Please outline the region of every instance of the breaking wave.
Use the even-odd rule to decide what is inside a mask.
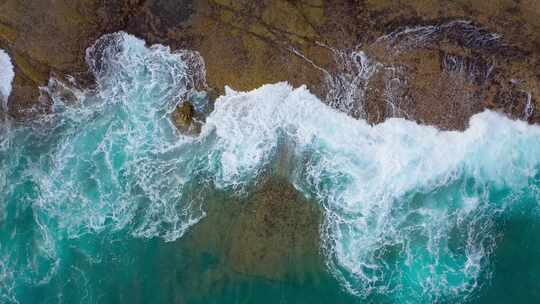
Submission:
[[[461,299],[478,287],[481,276],[489,276],[491,256],[499,233],[497,221],[507,213],[525,206],[537,207],[540,195],[540,128],[518,121],[512,121],[497,113],[488,111],[474,116],[465,132],[442,132],[433,127],[424,126],[402,119],[390,119],[379,125],[371,126],[324,105],[304,87],[294,89],[284,83],[262,87],[247,93],[229,92],[216,102],[216,109],[208,119],[206,128],[215,130],[220,148],[227,157],[221,164],[230,180],[241,181],[248,178],[255,178],[261,169],[271,165],[282,144],[287,145],[289,178],[300,191],[323,205],[325,218],[322,237],[329,267],[351,292],[364,297],[380,294],[402,301],[439,300],[454,296]]]
[[[14,77],[14,69],[12,64],[11,59],[4,49],[0,49],[0,96],[1,110],[5,111],[7,110],[8,100],[12,88],[12,84]]]
[[[18,288],[46,283],[63,267],[64,241],[117,232],[126,233],[135,238],[161,238],[166,241],[176,240],[203,217],[206,190],[217,188],[242,196],[275,168],[307,197],[321,206],[325,217],[321,232],[322,248],[329,269],[348,291],[360,297],[400,302],[465,300],[490,279],[497,240],[504,231],[504,220],[523,210],[538,212],[540,197],[540,128],[488,111],[475,115],[464,132],[443,131],[399,118],[393,118],[374,126],[353,118],[326,105],[304,87],[294,89],[286,83],[266,85],[249,92],[237,92],[229,88],[216,102],[199,135],[192,137],[179,134],[169,118],[179,102],[201,95],[197,90],[204,86],[204,65],[198,53],[185,51],[175,53],[160,45],[147,47],[143,41],[124,33],[103,36],[87,53],[87,61],[97,80],[96,88],[84,90],[53,79],[46,90],[54,101],[53,112],[23,126],[4,117],[0,131],[0,299],[13,302]],[[203,100],[202,107],[210,106]]]

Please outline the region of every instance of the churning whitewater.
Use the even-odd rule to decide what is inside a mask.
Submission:
[[[0,49],[0,103],[1,103],[0,107],[3,111],[7,110],[7,105],[9,96],[11,92],[13,79],[14,79],[14,69],[12,64],[11,59],[4,49]]]
[[[48,285],[63,272],[74,272],[69,249],[73,242],[121,233],[133,238],[161,238],[165,241],[175,241],[205,216],[205,194],[215,188],[239,196],[244,195],[286,159],[287,166],[279,171],[300,191],[323,210],[324,222],[321,228],[321,245],[328,269],[347,291],[363,299],[373,297],[390,302],[463,302],[489,284],[499,237],[505,233],[504,222],[525,212],[540,222],[540,127],[509,119],[498,113],[487,111],[473,117],[466,132],[444,131],[395,118],[374,126],[352,118],[324,104],[305,87],[293,88],[286,83],[266,85],[249,92],[237,92],[227,87],[225,95],[218,98],[213,109],[203,93],[197,91],[204,80],[204,64],[197,52],[175,52],[161,45],[147,47],[143,41],[123,32],[102,37],[87,52],[87,61],[98,82],[95,88],[82,90],[75,84],[52,79],[46,90],[53,99],[53,111],[31,123],[21,124],[4,117],[0,129],[0,302],[17,302],[25,292]],[[194,137],[180,134],[169,119],[177,104],[188,98],[197,101],[196,111],[209,113],[200,134]],[[99,263],[90,245],[79,245],[84,256]]]

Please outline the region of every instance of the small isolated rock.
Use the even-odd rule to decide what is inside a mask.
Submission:
[[[199,127],[194,119],[195,111],[194,107],[191,101],[186,100],[179,104],[176,108],[172,114],[173,123],[178,129],[181,133],[192,135],[198,133]]]

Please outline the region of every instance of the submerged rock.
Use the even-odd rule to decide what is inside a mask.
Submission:
[[[319,227],[321,219],[320,210],[313,204],[308,201],[289,183],[282,181],[268,183],[258,191],[248,198],[243,210],[231,231],[233,235],[229,256],[231,267],[236,271],[243,274],[277,280],[282,280],[288,276],[302,275],[308,265],[317,265],[319,245]]]
[[[208,274],[210,281],[223,282],[232,277],[253,277],[275,281],[302,280],[320,270],[323,262],[319,246],[319,228],[322,218],[321,209],[315,204],[306,200],[301,193],[288,182],[279,178],[273,178],[260,185],[256,191],[244,198],[236,198],[226,195],[210,198],[207,205],[207,216],[187,233],[184,239],[188,252],[204,252],[221,258]]]

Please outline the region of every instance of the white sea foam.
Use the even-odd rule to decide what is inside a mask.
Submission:
[[[200,65],[198,54],[190,52],[171,52],[169,48],[161,46],[147,47],[143,41],[122,32],[102,37],[87,53],[91,71],[96,75],[97,89],[82,91],[52,78],[47,89],[54,103],[52,113],[40,117],[26,125],[11,123],[8,117],[0,125],[0,212],[2,227],[0,254],[8,270],[0,269],[0,273],[10,273],[21,284],[47,284],[61,266],[66,239],[77,239],[89,234],[121,231],[133,237],[147,238],[160,237],[166,241],[173,241],[181,236],[205,214],[201,209],[201,199],[195,191],[204,191],[204,181],[198,182],[199,176],[195,174],[198,158],[206,156],[185,145],[195,140],[180,135],[169,118],[176,105],[191,92],[204,74],[204,66]],[[7,287],[0,285],[0,299],[8,294]],[[29,225],[27,217],[30,209],[33,224]],[[193,187],[194,191],[184,191],[184,187]],[[18,210],[11,214],[4,210]]]
[[[87,59],[98,83],[96,90],[81,91],[53,80],[48,90],[55,102],[53,114],[44,116],[33,127],[15,128],[3,126],[4,138],[0,147],[0,165],[11,170],[3,173],[0,196],[7,205],[31,206],[36,226],[26,241],[39,244],[37,253],[28,254],[29,259],[45,259],[49,265],[39,276],[39,283],[48,280],[61,258],[61,239],[108,231],[123,231],[135,237],[161,237],[168,241],[175,240],[205,215],[201,208],[206,189],[211,186],[243,194],[276,163],[283,145],[287,145],[287,176],[297,189],[321,205],[324,213],[321,235],[329,269],[349,291],[360,296],[382,295],[396,302],[435,302],[455,298],[461,300],[477,288],[480,276],[488,272],[497,236],[495,224],[498,214],[523,202],[540,202],[540,127],[509,119],[500,114],[488,111],[475,115],[465,132],[442,132],[435,128],[396,118],[374,126],[352,118],[324,104],[303,86],[295,89],[286,83],[266,85],[249,92],[237,92],[229,88],[218,100],[198,138],[179,135],[169,118],[174,108],[204,77],[204,65],[195,52],[174,53],[164,46],[147,47],[143,41],[124,33],[103,36],[87,53]],[[39,195],[18,196],[24,187],[35,188]],[[78,103],[70,106],[64,99],[66,95],[76,96]],[[11,251],[11,247],[0,247],[0,256]]]
[[[199,55],[191,52],[172,53],[168,47],[157,45],[148,48],[143,41],[125,33],[106,35],[87,51],[87,59],[98,84],[97,94],[78,95],[83,106],[63,108],[63,101],[56,96],[57,119],[61,119],[68,133],[54,134],[55,137],[66,138],[55,149],[52,159],[52,172],[39,178],[42,195],[38,203],[47,212],[47,216],[57,218],[71,236],[110,228],[114,230],[130,227],[133,235],[143,237],[160,236],[169,241],[175,240],[183,234],[187,228],[197,222],[203,214],[195,202],[198,198],[191,198],[182,190],[193,178],[190,171],[186,171],[197,156],[173,158],[182,150],[183,143],[193,141],[179,135],[169,119],[169,115],[194,87],[203,70],[191,70],[187,62],[193,62]]]
[[[12,83],[15,75],[14,73],[14,69],[13,65],[9,56],[4,50],[0,49],[0,98],[1,106],[4,111],[7,110],[7,106],[8,98],[11,93],[12,87]]]
[[[282,137],[293,144],[294,166],[291,180],[299,190],[319,201],[325,209],[323,236],[329,266],[351,292],[365,297],[374,293],[387,294],[401,301],[439,300],[451,296],[465,296],[476,288],[481,271],[488,267],[497,232],[492,227],[497,213],[516,201],[528,187],[539,187],[533,178],[540,170],[540,128],[509,119],[498,113],[487,111],[474,116],[465,132],[445,132],[402,119],[390,119],[379,125],[371,126],[326,106],[303,87],[295,89],[284,83],[260,87],[250,92],[235,92],[229,89],[217,102],[215,110],[210,116],[203,132],[207,136],[215,133],[221,162],[215,179],[220,186],[238,185],[258,176],[273,161]],[[506,189],[513,194],[496,198],[493,194]]]
[[[6,257],[0,257],[0,301],[4,303],[18,303],[15,297],[14,293],[15,285],[15,281],[13,271],[12,272],[13,267],[9,267],[9,265],[6,265]]]

